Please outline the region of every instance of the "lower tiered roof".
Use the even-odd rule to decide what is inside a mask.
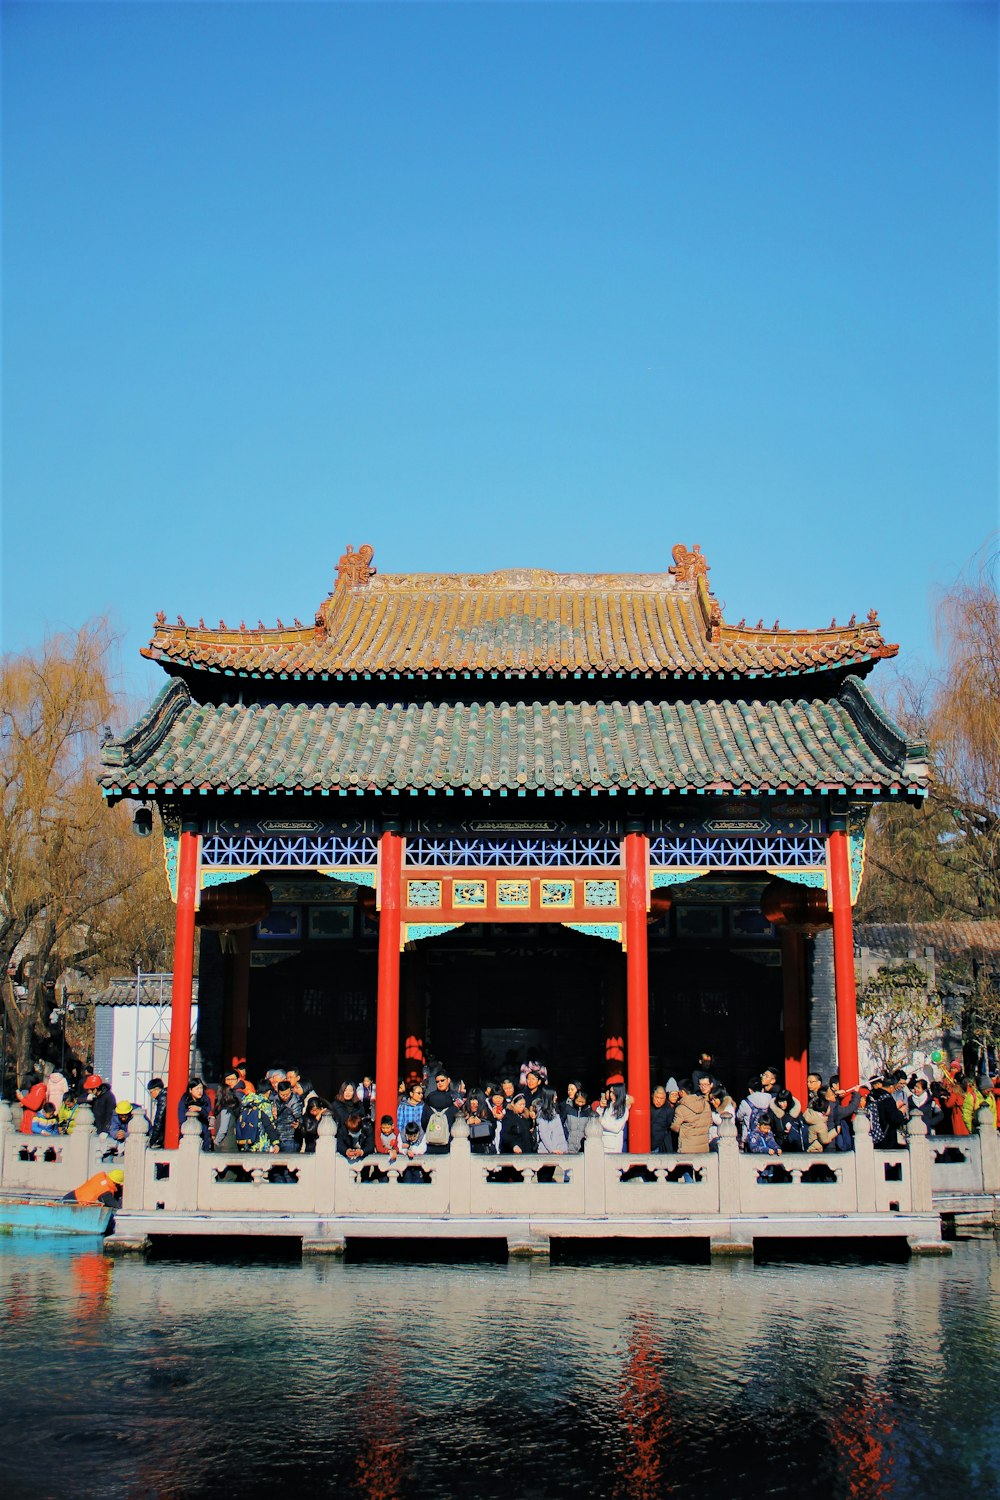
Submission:
[[[129,734],[104,746],[102,784],[107,796],[215,792],[350,793],[431,791],[454,792],[698,792],[865,791],[920,795],[927,785],[927,766],[923,747],[908,744],[857,678],[848,678],[835,696],[762,701],[745,698],[680,702],[643,700],[601,701],[428,702],[416,701],[221,704],[196,702],[184,681],[173,679]]]

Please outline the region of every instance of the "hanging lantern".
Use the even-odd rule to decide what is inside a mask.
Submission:
[[[773,925],[812,935],[832,925],[832,915],[828,908],[825,891],[776,878],[765,887],[760,902],[762,914]]]
[[[254,876],[233,883],[210,887],[202,891],[200,907],[196,914],[196,924],[200,929],[223,932],[239,930],[253,926],[270,912],[272,901],[272,894],[266,881],[260,876]]]
[[[654,888],[650,895],[650,905],[646,923],[653,925],[667,915],[672,904],[672,897],[668,889],[661,888]]]
[[[359,906],[367,918],[377,922],[376,893],[373,887],[363,886],[358,888],[358,894],[357,898]]]

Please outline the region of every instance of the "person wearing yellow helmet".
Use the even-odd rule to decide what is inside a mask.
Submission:
[[[144,1112],[130,1101],[119,1101],[116,1105],[108,1125],[109,1146],[113,1145],[119,1151],[123,1149],[127,1139],[130,1122],[134,1118],[143,1116]]]
[[[121,1204],[124,1173],[120,1168],[97,1173],[81,1185],[65,1195],[63,1201],[75,1202],[83,1204],[103,1204],[108,1207],[117,1207]]]

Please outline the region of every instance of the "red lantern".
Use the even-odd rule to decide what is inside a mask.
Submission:
[[[272,894],[266,881],[260,876],[254,876],[233,883],[210,887],[202,891],[200,907],[196,914],[196,925],[200,928],[213,931],[234,931],[253,926],[270,912],[272,901]]]
[[[763,890],[760,903],[762,913],[768,921],[777,926],[812,935],[832,925],[832,914],[828,908],[825,891],[815,887],[809,887],[776,878]]]

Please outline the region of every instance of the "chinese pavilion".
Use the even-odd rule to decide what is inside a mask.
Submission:
[[[852,1084],[859,1077],[852,914],[862,876],[866,817],[876,803],[924,796],[928,773],[924,746],[908,744],[861,680],[898,648],[883,641],[876,615],[811,631],[728,623],[708,582],[705,555],[677,544],[667,573],[581,576],[528,569],[485,574],[378,574],[368,544],[341,556],[334,588],[309,624],[207,629],[158,616],[147,656],[163,665],[169,681],[139,722],[103,749],[103,793],[158,805],[177,916],[170,1049],[168,1129],[190,1068],[194,929],[202,931],[198,1043],[209,1072],[231,1054],[249,1055],[251,1075],[284,1054],[324,1088],[375,1067],[377,1097],[395,1100],[398,1078],[433,1049],[456,1077],[487,1078],[527,1055],[541,1055],[565,1075],[624,1075],[634,1098],[631,1147],[648,1150],[651,1058],[661,1076],[686,1073],[704,1046],[736,1087],[749,1071],[783,1056],[789,1087],[803,1089],[808,1055]]]

